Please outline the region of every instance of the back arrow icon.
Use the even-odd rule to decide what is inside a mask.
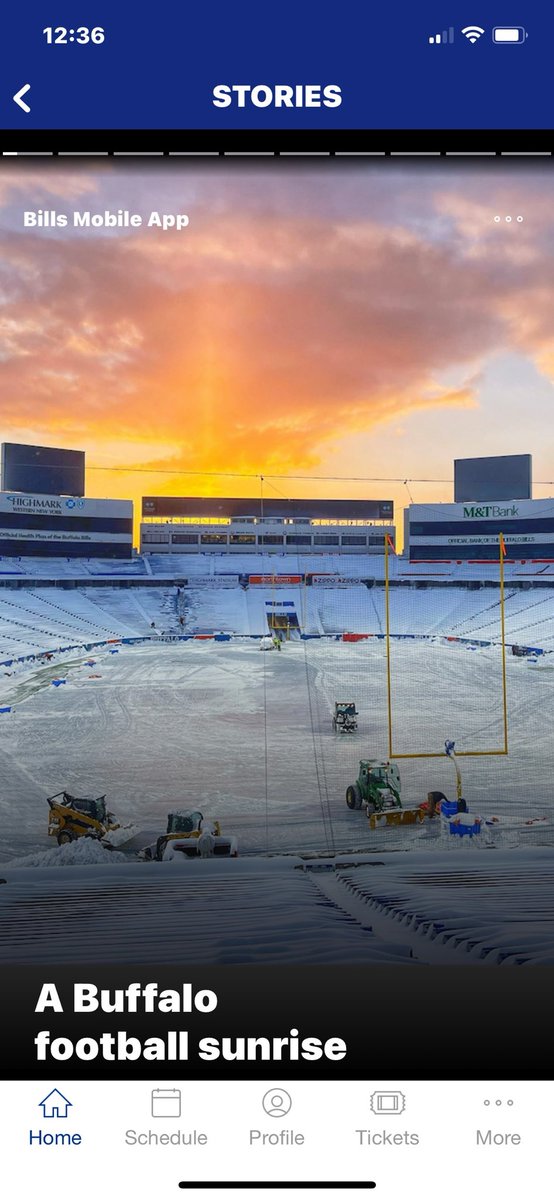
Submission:
[[[26,84],[13,96],[13,100],[24,112],[29,113],[31,110],[29,105],[23,101],[22,97],[30,90],[31,84]]]

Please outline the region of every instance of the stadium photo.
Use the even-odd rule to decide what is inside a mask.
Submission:
[[[329,964],[528,966],[554,963],[554,537],[551,181],[538,164],[408,166],[404,163],[290,163],[283,159],[268,164],[134,165],[53,162],[39,171],[6,163],[2,197],[0,580],[0,961],[7,965],[56,963]],[[73,222],[72,213],[141,212],[142,225]],[[187,225],[148,226],[149,212],[187,213]]]

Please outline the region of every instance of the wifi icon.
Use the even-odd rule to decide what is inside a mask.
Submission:
[[[485,31],[482,27],[476,26],[466,26],[461,32],[471,43],[475,43],[484,33]]]

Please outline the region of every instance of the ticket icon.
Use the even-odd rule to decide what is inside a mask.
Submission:
[[[377,1115],[396,1115],[402,1113],[405,1107],[405,1095],[399,1091],[375,1091],[370,1098],[371,1111]]]

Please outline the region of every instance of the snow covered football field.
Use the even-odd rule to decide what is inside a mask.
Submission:
[[[420,962],[539,963],[554,961],[554,826],[552,819],[554,670],[508,656],[509,756],[461,758],[464,792],[472,812],[501,818],[493,829],[473,840],[441,837],[438,821],[402,829],[370,830],[364,813],[348,811],[343,793],[357,775],[359,757],[387,757],[386,663],[384,641],[289,641],[280,652],[261,653],[256,640],[237,638],[228,642],[154,643],[94,651],[94,667],[85,651],[73,651],[49,664],[32,664],[0,679],[0,704],[14,707],[0,719],[1,815],[0,957],[3,961],[172,962],[183,955],[189,962]],[[397,752],[442,751],[445,738],[455,738],[457,750],[490,750],[502,745],[501,655],[497,647],[474,649],[438,640],[431,642],[396,641],[392,646],[393,746]],[[196,807],[239,839],[239,860],[140,864],[129,853],[163,833],[169,810]],[[47,836],[47,796],[64,788],[79,795],[107,794],[110,807],[126,826],[119,851],[109,852],[87,839],[59,849]],[[445,758],[400,760],[404,806],[416,805],[433,788],[455,796],[454,768]],[[331,716],[335,699],[355,699],[360,714],[358,733],[352,736],[333,734]],[[68,910],[75,918],[72,935],[67,923]],[[546,820],[527,826],[526,819],[541,816]]]
[[[2,861],[48,847],[46,797],[64,788],[77,795],[107,794],[110,808],[139,835],[164,832],[167,812],[176,807],[195,808],[222,821],[224,832],[239,836],[241,854],[259,851],[318,851],[407,847],[431,836],[431,827],[370,831],[364,814],[346,809],[345,789],[356,777],[360,757],[387,757],[386,661],[383,642],[290,641],[281,652],[260,653],[257,641],[240,640],[224,643],[208,641],[121,647],[116,655],[102,650],[92,671],[82,651],[2,681],[1,702],[16,704],[0,725]],[[490,750],[502,746],[501,662],[498,648],[471,651],[457,644],[397,642],[392,649],[393,743],[396,752],[441,752],[446,738],[455,738],[457,750]],[[508,672],[510,756],[461,758],[464,792],[472,812],[499,816],[507,838],[511,819],[550,814],[554,775],[554,672],[509,657]],[[454,767],[447,758],[400,760],[404,806],[417,804],[431,788],[455,795]],[[350,736],[333,734],[331,721],[334,699],[355,699],[360,713],[358,733]],[[554,843],[554,825],[527,827],[527,840]],[[52,676],[66,676],[64,687],[51,687]]]

